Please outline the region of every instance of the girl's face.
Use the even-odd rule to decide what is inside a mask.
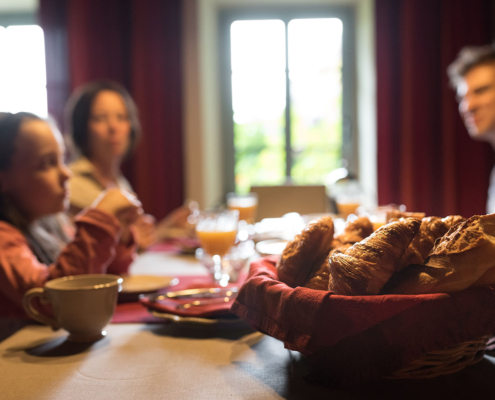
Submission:
[[[90,115],[88,123],[89,145],[89,153],[93,161],[97,161],[104,162],[122,159],[128,150],[130,143],[130,139],[131,125],[126,105],[123,98],[119,93],[108,90],[103,90],[96,95],[91,106]]]
[[[13,201],[16,206],[30,222],[43,216],[63,211],[67,202],[68,196],[67,183],[70,173],[63,161],[64,149],[62,139],[59,133],[54,134],[48,124],[41,120],[29,120],[21,124],[19,133],[15,142],[15,151],[10,168],[6,171],[0,173],[1,190]]]

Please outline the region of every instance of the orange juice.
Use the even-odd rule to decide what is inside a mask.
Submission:
[[[354,214],[356,213],[356,209],[360,206],[360,203],[354,202],[345,203],[341,203],[337,202],[337,206],[339,213],[340,214],[345,218],[347,218],[350,214]]]
[[[228,206],[229,210],[238,210],[239,212],[239,220],[248,221],[254,221],[255,216],[257,208],[257,204],[249,205],[250,206],[236,205],[238,204],[234,205],[229,204]]]
[[[372,222],[373,226],[373,230],[375,231],[381,227],[381,226],[385,225],[385,222],[381,221],[374,221]]]
[[[224,256],[234,244],[236,239],[237,231],[197,231],[197,234],[200,241],[201,245],[205,252],[212,256],[215,255]]]

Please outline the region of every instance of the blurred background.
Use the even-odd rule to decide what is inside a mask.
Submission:
[[[487,44],[494,40],[495,10],[493,0],[229,0],[1,0],[0,5],[0,111],[27,111],[54,118],[64,132],[64,106],[71,92],[81,84],[97,79],[112,79],[125,85],[137,103],[144,132],[139,148],[123,169],[147,210],[159,219],[188,199],[195,199],[203,208],[222,201],[228,192],[247,193],[252,186],[277,185],[328,185],[341,167],[359,183],[364,205],[405,204],[408,210],[434,215],[461,214],[467,216],[484,213],[490,172],[495,160],[488,144],[471,141],[459,116],[454,92],[448,85],[446,69],[463,46]]]

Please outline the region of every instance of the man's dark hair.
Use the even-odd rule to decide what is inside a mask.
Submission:
[[[78,150],[86,157],[91,158],[89,147],[88,122],[89,122],[92,103],[98,94],[102,91],[110,91],[115,92],[122,96],[126,107],[131,126],[130,139],[130,144],[126,156],[132,153],[135,148],[141,133],[141,129],[136,106],[129,93],[122,85],[112,81],[97,81],[85,85],[79,88],[71,97],[68,102],[66,110],[66,126],[72,138],[73,143]]]
[[[472,46],[464,47],[459,53],[456,59],[449,66],[447,70],[451,86],[456,88],[464,76],[475,67],[482,65],[493,64],[495,65],[495,44],[490,45],[480,46]]]

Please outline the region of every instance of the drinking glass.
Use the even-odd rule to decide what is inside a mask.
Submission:
[[[196,227],[197,236],[204,252],[212,257],[213,262],[212,266],[206,265],[209,269],[215,283],[225,286],[230,279],[229,271],[224,262],[224,258],[234,244],[236,239],[239,214],[238,210],[227,210],[218,212],[202,212],[198,217]]]
[[[343,180],[336,185],[335,186],[333,195],[335,199],[338,213],[345,219],[351,214],[356,214],[356,209],[361,205],[362,199],[362,193],[358,182],[353,180]]]
[[[229,210],[239,210],[239,221],[245,221],[250,224],[253,224],[255,219],[258,203],[258,197],[256,193],[249,193],[245,195],[239,195],[235,193],[228,193],[227,196],[227,206]]]

